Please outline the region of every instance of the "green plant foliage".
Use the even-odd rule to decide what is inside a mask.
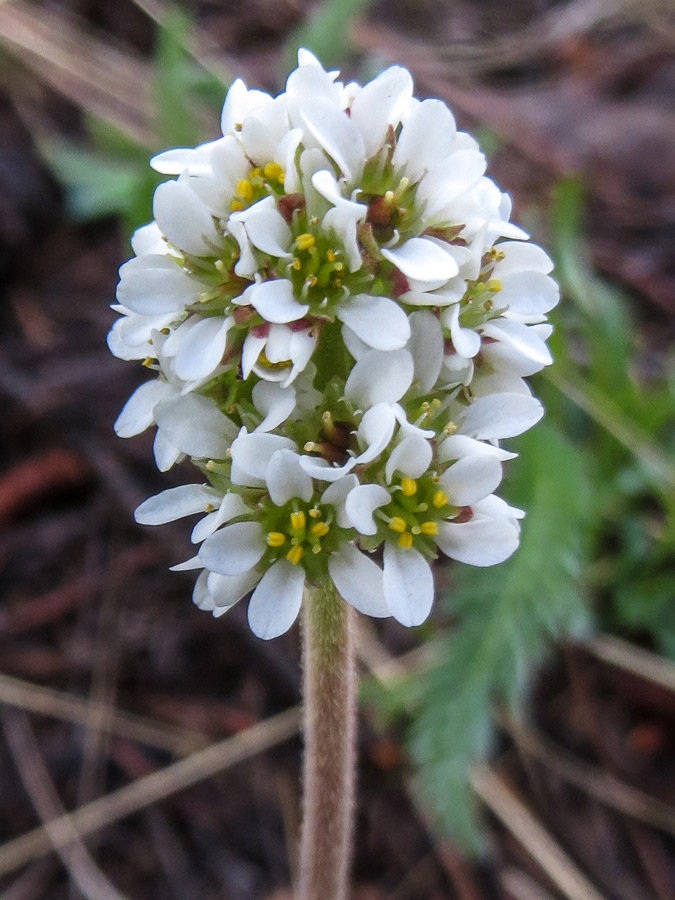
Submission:
[[[308,17],[292,34],[286,44],[282,58],[284,69],[286,72],[295,66],[298,48],[304,47],[312,51],[322,62],[327,67],[343,65],[350,49],[349,29],[353,21],[368,5],[371,0],[324,0],[315,7]]]
[[[515,707],[522,699],[533,664],[540,660],[548,643],[565,633],[582,634],[588,625],[584,596],[583,573],[589,551],[591,514],[593,506],[592,482],[580,453],[551,425],[540,425],[519,441],[521,455],[510,474],[513,499],[528,508],[520,549],[503,565],[485,570],[456,564],[455,586],[445,604],[460,619],[457,629],[438,643],[438,664],[418,678],[408,702],[413,704],[414,716],[410,731],[410,750],[419,768],[420,786],[438,814],[441,823],[464,847],[476,849],[481,845],[469,789],[469,768],[487,754],[491,741],[490,708],[495,701],[505,701]]]

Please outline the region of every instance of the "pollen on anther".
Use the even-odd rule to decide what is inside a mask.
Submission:
[[[286,555],[286,559],[294,565],[297,565],[300,561],[304,553],[303,547],[296,545],[289,549]]]
[[[413,541],[413,537],[412,532],[406,531],[399,535],[398,541],[398,545],[403,549],[410,549],[412,545]]]
[[[449,499],[447,495],[441,490],[437,490],[434,494],[432,499],[433,507],[440,508],[447,505]]]
[[[392,530],[400,533],[404,533],[406,529],[406,523],[404,519],[398,516],[393,516],[388,523],[388,527]]]
[[[434,535],[438,534],[438,526],[437,522],[433,521],[425,521],[420,524],[420,530],[422,534],[427,535]]]
[[[317,537],[322,537],[326,535],[329,531],[329,526],[324,522],[318,522],[312,526],[310,530],[313,535]]]
[[[313,508],[308,510],[308,514],[311,518],[315,519],[320,518],[322,514],[320,510],[316,508]]]
[[[312,234],[308,233],[302,233],[296,240],[296,245],[300,251],[307,250],[314,246],[316,242],[315,238]]]
[[[290,521],[293,528],[297,530],[301,530],[305,528],[306,524],[306,517],[304,511],[298,511],[290,513]]]
[[[286,539],[284,534],[280,532],[269,532],[267,536],[267,542],[268,546],[273,547],[279,547],[284,544]]]
[[[417,485],[416,481],[408,476],[404,476],[401,481],[401,489],[404,496],[409,497],[413,496],[417,491]]]

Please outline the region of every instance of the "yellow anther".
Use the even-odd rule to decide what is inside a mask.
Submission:
[[[240,200],[234,199],[230,202],[230,207],[232,211],[239,211],[243,209],[243,204]]]
[[[336,258],[336,254],[334,250],[328,250],[326,253],[326,258],[328,262],[335,262]]]
[[[271,181],[283,182],[285,175],[283,168],[277,162],[269,162],[264,165],[263,172],[265,178]]]
[[[316,518],[320,518],[322,514],[320,509],[314,508],[313,508],[307,511],[310,517],[316,519]]]
[[[301,269],[302,265],[300,260],[297,258],[293,258],[291,265],[293,269],[297,271]]]
[[[320,538],[326,535],[330,531],[329,526],[324,522],[318,522],[312,526],[310,530],[313,535]]]
[[[407,531],[401,533],[398,539],[398,545],[403,549],[410,549],[412,545],[413,541],[413,536],[411,532]]]
[[[313,554],[317,554],[321,552],[322,550],[321,546],[318,542],[312,546],[312,552]]]
[[[391,205],[394,202],[395,196],[394,192],[390,190],[387,190],[384,195],[384,201],[387,205]]]
[[[453,422],[448,422],[445,427],[444,430],[448,435],[450,435],[454,434],[457,430],[457,425]]]
[[[427,412],[430,408],[430,404],[428,401],[424,401],[421,405],[421,410]]]
[[[301,530],[305,528],[306,524],[306,517],[304,511],[298,511],[290,513],[290,520],[292,528],[297,530]]]
[[[309,233],[302,233],[296,240],[296,245],[298,249],[303,251],[308,250],[315,245],[316,241],[315,237]]]
[[[204,510],[206,513],[210,513],[214,511],[215,510],[215,506],[211,503],[207,503]]]
[[[500,279],[495,278],[489,280],[487,284],[488,288],[492,291],[496,292],[502,290],[502,284]]]
[[[259,178],[262,176],[263,172],[262,168],[258,166],[256,166],[251,170],[250,175],[251,178]]]
[[[273,547],[281,547],[285,542],[286,538],[284,534],[280,532],[269,532],[267,536],[267,542],[268,546]]]
[[[170,329],[167,327],[160,329],[160,332],[164,335],[169,335],[170,333]]]
[[[142,364],[144,367],[148,367],[152,365],[154,362],[154,358],[150,356],[148,356],[143,360]]]
[[[441,508],[449,503],[449,499],[443,490],[437,490],[434,494],[432,500],[433,505],[437,508]]]
[[[300,561],[303,555],[304,551],[302,547],[298,545],[295,545],[289,549],[289,550],[286,554],[286,559],[294,565],[297,565]]]
[[[305,284],[310,288],[315,286],[317,282],[317,277],[314,275],[309,275],[305,280]]]
[[[221,273],[225,271],[226,267],[224,261],[221,259],[217,259],[214,264],[214,266],[217,271]]]
[[[406,523],[403,518],[397,516],[393,516],[388,523],[388,527],[392,530],[403,534],[406,530]]]
[[[247,202],[251,201],[254,195],[254,187],[249,179],[239,179],[235,186],[235,192],[237,196]]]
[[[441,406],[441,400],[437,398],[434,398],[431,402],[431,406],[437,408]]]
[[[212,471],[216,468],[216,462],[212,459],[210,459],[206,462],[205,467],[207,470]]]
[[[427,535],[436,535],[438,532],[438,526],[437,522],[433,521],[425,521],[420,524],[420,530],[422,534]]]
[[[404,476],[401,481],[401,489],[404,496],[409,497],[413,496],[417,491],[417,484],[415,480],[407,476]]]

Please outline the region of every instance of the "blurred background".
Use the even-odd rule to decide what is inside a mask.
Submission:
[[[301,45],[349,78],[365,81],[393,61],[411,68],[418,96],[441,96],[486,149],[491,176],[515,198],[515,219],[554,254],[564,302],[553,313],[555,367],[531,381],[547,407],[545,422],[511,445],[522,454],[508,469],[502,493],[527,510],[520,552],[496,569],[474,570],[459,564],[436,567],[439,599],[430,621],[418,630],[365,621],[361,634],[360,788],[353,900],[672,900],[675,894],[675,359],[675,15],[671,0],[292,0],[171,4],[164,0],[3,0],[0,4],[0,478],[0,896],[5,900],[290,900],[299,821],[298,630],[268,644],[249,634],[243,605],[217,621],[191,606],[191,575],[168,573],[168,566],[190,554],[186,523],[145,530],[133,524],[132,511],[145,496],[196,477],[189,467],[160,476],[153,467],[150,433],[126,442],[114,437],[111,423],[145,372],[111,357],[105,345],[116,281],[132,230],[150,218],[155,176],[146,163],[153,151],[215,137],[226,86],[238,75],[254,86],[279,91]]]

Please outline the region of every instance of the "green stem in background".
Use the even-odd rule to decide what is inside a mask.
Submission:
[[[327,580],[320,588],[307,588],[303,604],[303,661],[305,754],[304,759],[304,800],[298,900],[347,900],[352,838],[354,803],[356,718],[355,612],[337,593],[331,581]]]

